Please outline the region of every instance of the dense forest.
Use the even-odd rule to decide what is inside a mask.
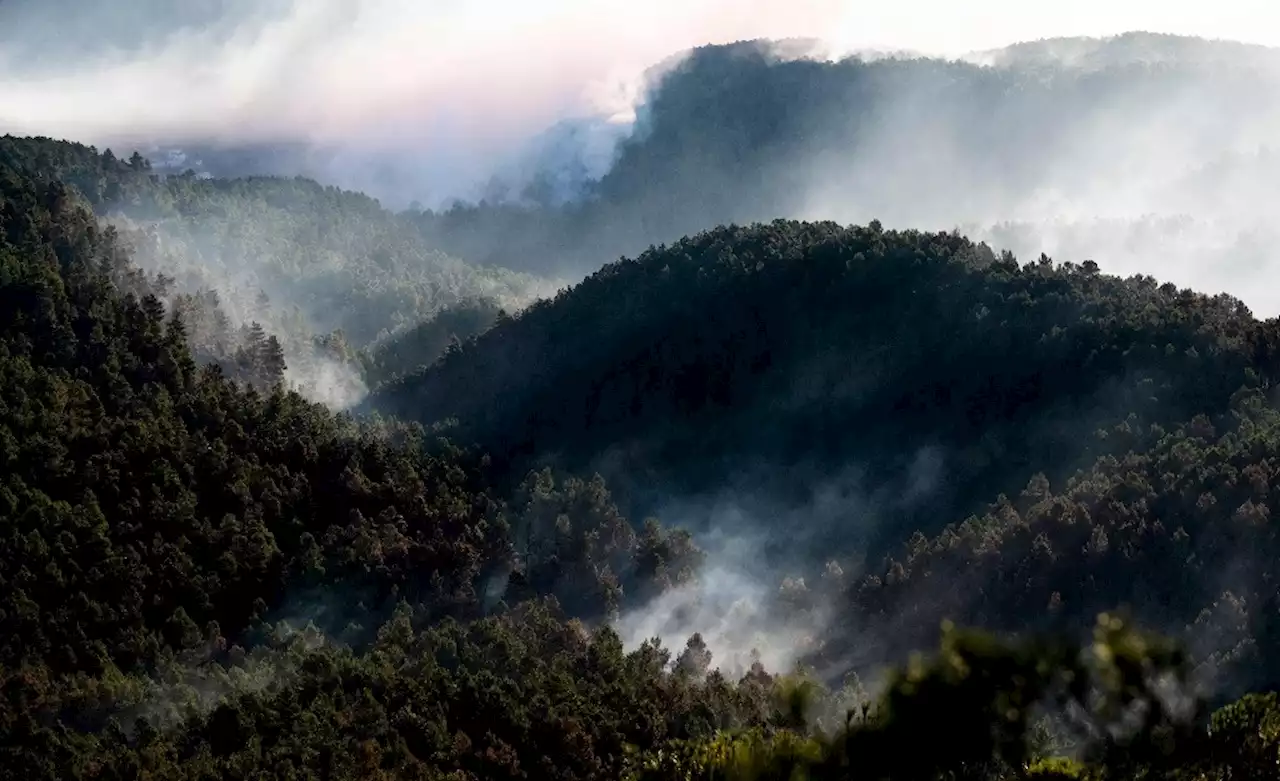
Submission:
[[[0,768],[13,778],[857,778],[1259,778],[1275,771],[1280,710],[1273,694],[1222,697],[1276,680],[1265,654],[1276,626],[1269,482],[1280,423],[1271,392],[1280,338],[1236,301],[1041,260],[1025,266],[957,236],[794,223],[718,229],[613,265],[557,298],[510,315],[487,304],[465,305],[416,329],[428,355],[444,344],[445,358],[423,371],[392,369],[370,415],[336,414],[282,387],[279,377],[238,378],[199,357],[180,297],[163,304],[171,280],[135,266],[127,234],[100,219],[79,183],[39,171],[35,156],[67,149],[51,141],[22,141],[0,163]],[[823,579],[788,578],[772,599],[781,613],[827,617],[795,669],[726,665],[701,635],[626,644],[614,624],[696,586],[709,559],[690,533],[626,513],[590,466],[606,434],[626,446],[636,474],[621,492],[633,501],[643,483],[697,486],[747,453],[785,473],[802,449],[827,462],[855,459],[860,448],[823,430],[865,431],[865,442],[897,449],[865,479],[882,480],[927,445],[941,449],[950,515],[886,508],[884,570],[826,561]],[[408,347],[364,359],[384,368],[426,362]],[[1017,484],[967,520],[954,509]],[[756,430],[723,437],[735,414],[757,417]],[[1003,633],[957,629],[945,617]],[[387,416],[419,410],[422,424]]]
[[[549,170],[522,192],[441,211],[393,211],[371,196],[276,172],[308,151],[283,144],[275,163],[225,150],[220,173],[52,138],[0,136],[0,779],[561,779],[565,781],[964,780],[1218,781],[1280,778],[1280,532],[1280,319],[1260,319],[1237,297],[1169,281],[1162,269],[1247,267],[1264,281],[1276,228],[1251,223],[1276,193],[1277,155],[1258,146],[1278,109],[1262,96],[1279,72],[1274,49],[1133,34],[1108,41],[1040,41],[958,60],[794,58],[761,41],[703,48],[664,64],[605,175]],[[1101,206],[1097,217],[1044,222],[1043,182]],[[1136,246],[1162,253],[1161,277],[1106,273]],[[1098,170],[1137,159],[1129,177],[1149,191],[1099,188]],[[816,198],[865,220],[803,220]],[[1152,212],[1111,218],[1102,206],[1128,200]],[[1207,138],[1213,154],[1178,156]],[[549,136],[546,159],[568,166]]]
[[[415,368],[420,364],[387,364],[393,356],[427,357],[429,344],[386,350],[387,341],[414,337],[403,332],[448,309],[516,308],[554,288],[544,280],[498,269],[479,269],[430,247],[412,224],[367,196],[297,178],[213,179],[190,171],[161,177],[141,154],[122,160],[108,150],[44,139],[5,137],[0,138],[0,160],[38,180],[57,180],[74,189],[102,219],[115,228],[138,268],[165,277],[156,295],[183,311],[199,358],[217,361],[227,373],[270,383],[277,372],[255,370],[252,357],[265,351],[265,340],[276,337],[275,350],[289,366],[289,380],[311,398],[339,408],[358,401],[365,388],[363,353],[383,347],[378,363],[391,374]]]
[[[718,228],[609,266],[553,300],[540,301],[419,374],[401,378],[368,400],[372,407],[427,423],[455,420],[458,438],[479,443],[517,475],[541,463],[601,473],[643,514],[676,497],[691,497],[729,485],[736,493],[790,493],[798,503],[816,483],[884,486],[883,497],[848,498],[848,511],[879,517],[856,525],[838,516],[827,530],[809,527],[816,546],[896,543],[917,529],[930,533],[1002,492],[1016,492],[1038,471],[1057,482],[1101,455],[1119,456],[1151,439],[1150,426],[1171,426],[1196,414],[1225,415],[1235,391],[1258,378],[1263,352],[1255,320],[1237,299],[1198,295],[1144,276],[1125,280],[1100,273],[1095,265],[1055,264],[1046,257],[1025,265],[957,235],[782,221],[750,228]],[[861,540],[858,526],[882,538]]]
[[[1099,611],[1122,603],[1196,646],[1200,673],[1232,684],[1280,682],[1262,652],[1275,631],[1274,538],[1268,520],[1275,441],[1276,322],[1259,322],[1234,298],[1205,296],[1145,277],[1122,279],[1046,258],[1025,265],[954,235],[781,222],[742,229],[720,228],[608,267],[553,301],[537,303],[419,373],[388,385],[369,403],[431,423],[451,421],[457,437],[479,443],[513,474],[541,465],[604,474],[630,512],[670,514],[730,490],[738,504],[763,508],[733,531],[771,539],[759,565],[786,572],[794,585],[777,599],[782,614],[823,615],[808,663],[826,669],[927,643],[946,617],[1004,630],[1084,625]],[[869,628],[888,639],[869,644],[858,636]]]

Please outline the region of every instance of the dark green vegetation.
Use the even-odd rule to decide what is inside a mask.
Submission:
[[[507,315],[504,298],[522,301],[528,279],[471,267],[432,251],[438,216],[391,216],[371,200],[301,180],[156,177],[145,162],[45,139],[0,140],[0,776],[27,779],[415,778],[428,779],[1274,779],[1280,743],[1278,589],[1280,323],[1258,321],[1237,301],[1042,258],[1026,264],[953,234],[789,222],[716,228],[607,266],[571,290]],[[751,46],[705,51],[660,90],[645,137],[627,149],[594,205],[550,219],[544,235],[577,253],[622,219],[637,240],[741,216],[715,193],[746,192],[760,210],[785,211],[786,160],[801,135],[829,132],[830,113],[789,108],[889,95],[910,76],[964,87],[938,106],[978,141],[983,93],[1017,94],[1031,107],[1085,93],[1132,98],[1116,71],[1029,82],[956,64],[775,64]],[[770,538],[749,567],[762,586],[764,613],[813,636],[780,638],[804,651],[800,669],[714,668],[731,653],[698,634],[696,594],[715,573],[716,551],[646,515],[670,505],[693,527],[730,494],[751,523],[718,531]],[[296,357],[353,368],[381,388],[364,417],[337,415],[281,386]],[[628,618],[670,605],[689,635],[623,647]],[[1012,114],[995,128],[1052,145],[1055,120]],[[711,83],[724,87],[724,119],[714,133],[689,118]],[[505,242],[486,210],[453,212]],[[769,174],[754,190],[735,178],[750,169]],[[1138,68],[1141,83],[1158,89],[1163,71]],[[1013,179],[1040,175],[1029,152]]]
[[[289,392],[241,387],[191,359],[185,325],[161,306],[150,278],[132,268],[113,230],[104,229],[65,184],[36,181],[0,162],[0,692],[0,767],[17,778],[136,777],[137,772],[244,777],[262,771],[345,770],[386,751],[408,764],[463,768],[488,778],[487,766],[538,765],[554,739],[578,752],[584,768],[621,761],[620,739],[649,743],[666,735],[662,720],[683,718],[646,680],[660,673],[643,655],[632,659],[621,683],[660,718],[634,734],[594,713],[607,690],[595,691],[596,706],[572,694],[589,670],[572,668],[565,643],[582,642],[580,629],[535,604],[513,613],[506,605],[559,594],[584,617],[599,616],[631,592],[640,596],[689,576],[699,556],[686,537],[651,526],[634,534],[599,484],[534,478],[511,506],[488,494],[483,466],[464,452],[440,443],[429,455],[418,430],[390,424],[364,430]],[[391,721],[347,710],[394,683],[386,674],[417,686]],[[414,665],[437,657],[435,682],[379,659],[387,643],[439,645],[439,654],[413,654]],[[340,653],[267,622],[308,617],[351,646]],[[503,658],[534,665],[527,696],[509,688],[518,681],[478,671]],[[305,730],[297,740],[269,732],[261,719]],[[510,726],[504,729],[476,704],[486,696]],[[617,647],[599,663],[623,665]],[[569,724],[590,725],[591,734],[575,734]],[[407,745],[388,730],[415,734]]]
[[[161,275],[156,293],[161,297],[180,296],[173,306],[182,310],[200,362],[215,361],[229,374],[270,384],[280,373],[260,370],[240,353],[259,355],[267,338],[275,336],[296,380],[310,395],[340,407],[360,394],[349,385],[358,384],[363,363],[356,353],[453,306],[473,311],[520,306],[547,287],[542,281],[505,270],[478,269],[428,247],[414,226],[368,197],[298,178],[209,179],[194,175],[156,176],[149,162],[136,154],[127,161],[84,145],[4,136],[0,141],[0,162],[39,181],[57,180],[71,187],[99,216],[118,229],[120,240],[140,269]],[[429,363],[428,344],[415,345],[384,350],[375,360],[376,376],[415,369],[419,364],[398,365],[398,357]]]
[[[391,380],[430,365],[447,352],[461,347],[462,342],[479,335],[507,316],[504,310],[491,301],[481,299],[463,303],[441,310],[432,317],[369,350],[363,357],[365,379],[372,388]]]
[[[1022,266],[954,236],[790,223],[719,229],[605,269],[575,289],[512,318],[477,304],[420,326],[414,346],[369,355],[395,375],[447,344],[443,362],[393,383],[384,398],[458,416],[453,445],[415,424],[337,416],[260,376],[246,385],[195,359],[185,310],[159,303],[166,281],[134,268],[120,233],[102,227],[78,189],[0,159],[0,769],[16,778],[795,778],[1270,778],[1280,747],[1276,696],[1255,694],[1210,714],[1192,690],[1208,671],[1234,681],[1275,681],[1276,546],[1271,520],[1280,426],[1272,392],[1280,345],[1275,324],[1254,321],[1239,303],[1044,261]],[[883,508],[884,570],[840,571],[779,594],[787,612],[830,613],[808,661],[820,675],[713,671],[715,650],[693,635],[678,655],[652,642],[628,651],[606,621],[698,579],[704,557],[687,534],[625,519],[601,479],[574,478],[610,442],[625,443],[636,473],[625,494],[651,480],[692,488],[723,477],[738,452],[785,472],[799,457],[828,467],[885,448],[892,455],[864,467],[867,481],[889,479],[924,451],[942,453],[936,518],[899,503]],[[843,689],[823,686],[851,653],[879,644],[879,662],[928,643],[945,615],[993,629],[1045,630],[1017,641],[946,629],[937,655],[905,663],[870,697],[851,676]],[[1099,611],[1126,602],[1147,623],[1175,630],[1190,656]],[[1014,496],[954,527],[983,490]],[[860,548],[853,518],[832,557]],[[270,370],[270,338],[243,362]],[[568,471],[525,471],[549,451]],[[831,434],[860,429],[865,445]]]
[[[798,494],[859,468],[861,485],[890,487],[853,517],[832,518],[831,528],[808,528],[816,548],[858,547],[869,533],[876,548],[897,544],[918,529],[931,534],[1003,492],[1017,492],[1039,471],[1056,483],[1103,454],[1121,455],[1151,439],[1148,426],[1174,424],[1198,413],[1223,415],[1235,390],[1258,379],[1258,326],[1234,298],[1201,296],[1145,277],[1124,280],[1098,273],[1093,266],[1054,265],[1046,259],[1025,266],[955,235],[779,222],[747,229],[721,228],[610,266],[553,300],[539,302],[424,372],[384,388],[370,403],[377,408],[431,423],[456,418],[459,439],[478,442],[516,475],[543,459],[573,471],[600,470],[642,515],[670,499],[710,492],[746,474],[736,491]]]
[[[925,646],[943,618],[1004,630],[1082,628],[1099,612],[1121,604],[1188,644],[1199,676],[1225,691],[1280,682],[1270,649],[1279,641],[1274,482],[1280,455],[1280,419],[1274,407],[1280,324],[1255,320],[1234,298],[1204,296],[1144,277],[1119,280],[1089,265],[1021,264],[956,236],[783,222],[746,229],[721,228],[609,267],[555,300],[536,304],[420,373],[388,386],[372,403],[431,422],[453,419],[458,437],[476,442],[514,474],[543,461],[571,471],[601,470],[630,510],[695,506],[699,496],[733,484],[750,520],[737,533],[765,533],[786,574],[810,582],[779,597],[785,612],[825,615],[823,634],[807,661],[824,671]],[[805,493],[815,482],[843,490],[835,501]]]

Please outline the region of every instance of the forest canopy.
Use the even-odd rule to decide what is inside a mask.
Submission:
[[[452,308],[518,308],[555,288],[549,281],[500,269],[481,269],[436,250],[406,221],[367,196],[299,178],[212,179],[189,172],[161,176],[137,152],[127,159],[80,144],[6,136],[0,139],[0,160],[38,181],[59,181],[75,191],[106,223],[113,226],[136,267],[163,278],[157,295],[182,311],[201,362],[216,361],[228,372],[268,383],[283,374],[310,398],[341,408],[360,400],[366,389],[365,360],[358,354],[399,337],[426,319]],[[261,369],[252,359],[270,336],[276,337],[286,370]],[[423,346],[400,351],[428,364],[436,357]],[[415,364],[383,367],[393,373],[418,368]]]
[[[1021,259],[955,232],[816,221],[738,219],[701,195],[737,185],[682,168],[648,169],[696,148],[741,161],[770,156],[828,114],[787,111],[799,83],[817,105],[854,89],[889,94],[903,72],[960,85],[947,110],[986,90],[1056,101],[1087,82],[1118,100],[1132,86],[1113,62],[1038,84],[968,65],[776,63],[748,45],[702,52],[666,83],[648,138],[627,149],[592,209],[681,233],[562,288],[441,240],[435,215],[391,213],[370,197],[295,178],[159,174],[147,159],[44,138],[0,138],[0,776],[30,779],[396,778],[442,779],[1270,779],[1280,757],[1279,572],[1277,471],[1280,467],[1280,321],[1257,319],[1239,299],[1042,255]],[[714,134],[675,123],[711,82],[735,96]],[[751,99],[763,99],[780,124],[746,122]],[[1129,75],[1154,90],[1169,71],[1151,65]]]

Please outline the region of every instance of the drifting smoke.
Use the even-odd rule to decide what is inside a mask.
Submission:
[[[879,107],[878,120],[863,127],[856,144],[837,159],[825,154],[812,156],[793,191],[799,194],[782,207],[796,217],[857,222],[880,219],[886,226],[957,230],[1028,261],[1044,253],[1058,261],[1095,261],[1107,272],[1122,275],[1145,274],[1210,293],[1226,292],[1243,300],[1260,316],[1280,314],[1280,297],[1269,283],[1278,272],[1272,250],[1280,237],[1270,212],[1277,196],[1274,139],[1280,128],[1280,50],[1134,34],[1106,41],[1067,41],[1015,47],[978,58],[995,61],[989,75],[977,75],[939,95],[927,72]],[[995,116],[976,116],[954,102],[959,94],[971,94],[974,105],[985,104],[977,83],[1010,91],[984,107]],[[974,142],[975,132],[992,134],[992,149]],[[999,126],[1040,127],[1037,133],[1005,132]],[[992,131],[974,131],[974,122],[991,122]],[[1037,80],[1056,85],[1037,95]]]
[[[112,714],[127,735],[134,736],[140,721],[161,732],[174,728],[194,718],[206,717],[221,705],[249,695],[277,692],[288,687],[301,671],[308,653],[335,644],[313,625],[282,621],[272,627],[263,642],[250,650],[234,645],[228,649],[226,639],[219,637],[208,638],[204,646],[192,649],[164,663],[151,675],[119,674],[117,695]]]
[[[707,557],[696,579],[620,616],[616,627],[625,645],[633,647],[656,636],[668,647],[679,647],[691,636],[698,633],[712,655],[711,667],[738,676],[757,661],[772,672],[787,672],[821,659],[817,675],[836,682],[852,671],[873,672],[905,651],[883,641],[883,632],[867,632],[867,640],[834,656],[822,647],[822,639],[829,636],[841,590],[862,573],[861,559],[824,559],[818,551],[859,549],[858,542],[873,537],[888,512],[917,505],[946,487],[945,455],[937,448],[922,448],[897,478],[877,487],[869,486],[861,470],[853,466],[825,479],[814,476],[806,499],[787,506],[775,495],[750,493],[752,479],[744,477],[736,487],[711,497],[675,502],[658,515],[680,519],[684,528],[702,529],[694,538]]]
[[[852,139],[787,148],[785,159],[753,161],[738,179],[724,175],[724,160],[700,159],[697,143],[670,163],[691,172],[648,193],[667,207],[607,213],[572,246],[537,234],[564,235],[567,226],[538,218],[506,232],[485,224],[448,247],[467,260],[579,276],[616,257],[722,222],[794,217],[933,229],[960,228],[1029,260],[1043,251],[1060,260],[1096,260],[1108,272],[1153,274],[1178,284],[1237,295],[1262,316],[1280,312],[1268,249],[1279,239],[1270,216],[1275,167],[1258,161],[1280,130],[1280,54],[1260,46],[1164,39],[1038,41],[997,50],[1008,41],[1067,35],[1110,35],[1136,29],[1280,44],[1270,4],[1233,0],[1206,7],[1169,3],[925,2],[863,7],[838,0],[632,3],[559,0],[548,4],[319,0],[208,0],[178,4],[139,0],[111,7],[74,0],[4,0],[0,10],[0,130],[61,136],[121,149],[138,145],[168,171],[190,166],[210,172],[300,174],[371,193],[393,206],[439,206],[457,199],[503,201],[534,188],[543,204],[564,204],[610,175],[660,77],[692,46],[755,38],[816,40],[780,58],[814,54],[834,60],[851,52],[916,51],[952,56],[1022,76],[995,85],[1009,105],[1048,71],[1077,73],[1081,81],[1139,65],[1179,72],[1164,91],[1114,94],[1088,111],[1074,105],[1031,165],[960,142],[964,134],[987,133],[998,148],[1001,126],[1032,123],[1060,108],[1054,104],[948,112],[934,82],[905,80],[898,98],[878,106]],[[846,100],[843,109],[792,130],[828,138],[862,108]],[[687,193],[689,203],[714,205],[687,209],[669,189],[700,178],[716,191]],[[726,120],[679,116],[672,120],[714,131]],[[1216,77],[1244,70],[1257,77],[1227,86]],[[1250,83],[1255,106],[1242,116],[1235,110]],[[616,187],[630,193],[650,179],[618,179]],[[1215,179],[1221,166],[1235,166],[1232,181]]]
[[[1264,317],[1280,313],[1272,250],[1280,239],[1271,211],[1278,195],[1275,141],[1280,128],[1280,50],[1148,35],[1127,35],[1103,41],[1048,42],[1007,50],[994,67],[923,59],[871,62],[865,57],[824,64],[798,63],[759,48],[701,52],[659,85],[647,104],[654,127],[649,137],[624,145],[618,162],[603,181],[602,228],[581,243],[587,249],[614,242],[627,254],[718,223],[766,221],[780,216],[861,224],[878,218],[886,227],[960,231],[1028,261],[1044,252],[1059,261],[1095,261],[1110,274],[1150,274],[1185,287],[1235,295]],[[701,119],[703,104],[719,107],[714,124]]]
[[[666,592],[642,608],[621,615],[616,628],[626,647],[634,647],[648,639],[661,638],[666,646],[679,648],[692,634],[700,634],[712,656],[711,666],[729,675],[739,674],[757,660],[771,671],[790,671],[820,637],[826,619],[825,612],[787,609],[786,598],[806,589],[803,579],[785,579],[773,584],[761,575],[762,551],[758,541],[735,533],[732,537],[722,532],[706,536],[698,542],[707,553],[707,560],[694,582]]]
[[[350,366],[331,359],[312,355],[295,358],[286,371],[286,381],[302,394],[333,409],[344,410],[352,407],[365,397],[368,389],[360,375]]]
[[[813,34],[845,12],[836,0],[788,2],[708,0],[643,4],[565,0],[551,3],[300,0],[212,0],[202,3],[130,2],[124,10],[86,3],[6,0],[0,7],[0,127],[9,132],[60,136],[103,145],[194,144],[216,148],[246,144],[290,148],[303,164],[339,184],[408,196],[430,203],[475,193],[494,173],[529,153],[534,137],[560,120],[582,115],[603,117],[606,123],[628,122],[643,69],[675,51],[712,41]],[[397,178],[379,183],[379,169]]]
[[[1065,4],[998,0],[959,4],[923,0],[868,6],[835,0],[662,0],[642,4],[611,0],[555,0],[545,3],[390,0],[133,0],[108,5],[75,0],[3,0],[0,14],[0,131],[65,137],[102,145],[193,145],[210,152],[248,145],[270,159],[283,152],[290,167],[344,186],[362,189],[402,204],[415,199],[427,204],[479,195],[494,174],[518,175],[540,151],[539,133],[565,119],[588,118],[589,149],[608,145],[633,119],[646,68],[678,51],[705,44],[757,38],[821,38],[831,56],[870,48],[956,54],[1044,36],[1113,34],[1136,28],[1267,42],[1269,6],[1246,0],[1228,0],[1205,7],[1149,2],[1118,4],[1094,0]]]
[[[141,229],[134,221],[119,217],[109,220],[133,239],[133,258],[140,268],[155,274],[163,274],[177,282],[166,305],[172,311],[177,295],[191,296],[208,303],[228,320],[215,338],[205,322],[213,313],[198,318],[184,311],[184,317],[198,354],[200,343],[211,340],[224,342],[222,358],[229,358],[237,348],[246,346],[238,336],[254,322],[279,339],[285,358],[285,384],[307,398],[336,410],[346,410],[362,400],[369,390],[356,366],[324,354],[318,348],[314,335],[324,330],[296,306],[284,306],[263,291],[261,281],[243,261],[197,240],[160,227]]]

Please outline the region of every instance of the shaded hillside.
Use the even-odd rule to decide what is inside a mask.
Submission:
[[[1139,439],[1148,424],[1224,412],[1230,396],[1252,374],[1254,320],[1237,300],[1206,297],[1146,278],[1125,280],[1101,274],[1091,265],[1020,264],[956,235],[779,221],[754,227],[716,229],[611,265],[551,301],[540,302],[417,374],[391,384],[370,400],[372,408],[429,422],[457,419],[456,437],[477,442],[515,471],[542,460],[575,470],[601,470],[641,510],[726,490],[740,493],[745,504],[780,492],[789,507],[833,484],[846,493],[839,509],[858,517],[829,518],[815,543],[853,545],[868,533],[887,543],[914,529],[936,530],[1002,491],[1018,490],[1036,470],[1055,478],[1129,442],[1092,435],[1127,420]]]
[[[419,370],[433,363],[450,349],[459,349],[462,343],[477,336],[508,315],[493,302],[481,300],[462,304],[442,310],[431,318],[371,348],[362,357],[366,382],[374,388],[387,381]]]
[[[612,721],[598,717],[603,698],[618,707],[617,690],[596,685],[596,705],[561,697],[563,676],[590,677],[570,662],[588,651],[579,626],[542,597],[556,597],[579,616],[597,617],[689,578],[700,556],[687,537],[650,524],[638,534],[619,516],[602,484],[539,476],[508,505],[487,491],[483,467],[460,449],[424,441],[420,430],[388,423],[363,428],[278,387],[265,392],[238,386],[192,359],[184,322],[159,302],[157,280],[133,267],[114,230],[103,230],[75,191],[56,181],[35,181],[0,159],[0,736],[0,765],[6,774],[38,779],[134,777],[137,773],[243,775],[252,767],[328,767],[330,775],[358,767],[379,739],[393,752],[401,741],[378,732],[333,739],[353,707],[334,691],[305,707],[321,717],[293,739],[256,732],[253,713],[276,697],[314,699],[319,693],[298,680],[362,689],[358,670],[396,644],[424,662],[437,642],[453,670],[412,696],[413,706],[399,709],[410,765],[488,775],[495,766],[620,767],[622,739],[640,745],[706,733],[679,725],[704,694],[690,683],[670,690],[652,684],[667,675],[654,648],[629,658],[606,632],[594,641],[593,664],[606,666],[636,696]],[[473,678],[455,664],[477,671],[497,657],[548,660],[523,673],[504,665],[506,678]],[[755,711],[745,694],[706,692],[725,713]],[[638,709],[660,715],[653,726],[630,730],[618,720]],[[512,709],[513,696],[531,706],[548,727],[530,732],[531,714]],[[450,622],[510,611],[509,615],[465,628]],[[571,737],[569,722],[593,724],[591,738]],[[512,642],[547,648],[532,657],[512,651]],[[457,706],[434,712],[446,690]],[[249,742],[268,756],[240,754]],[[476,705],[491,694],[493,713]],[[518,678],[528,697],[508,688]],[[421,632],[445,618],[434,635]]]
[[[247,330],[255,323],[280,340],[289,379],[313,399],[344,408],[365,392],[354,351],[415,324],[450,306],[482,299],[515,309],[549,287],[532,277],[499,270],[481,270],[433,249],[412,226],[364,195],[322,186],[310,180],[261,177],[229,180],[204,178],[190,174],[155,176],[148,161],[136,154],[127,161],[89,147],[46,139],[0,138],[0,161],[43,181],[63,181],[82,195],[101,218],[117,227],[136,264],[150,272],[166,275],[168,296],[183,294],[194,345],[226,366],[234,366],[238,349],[254,350]]]
[[[1009,639],[947,628],[937,654],[891,670],[877,694],[751,664],[735,670],[696,633],[667,647],[653,639],[628,649],[608,622],[697,587],[705,558],[686,534],[649,521],[634,529],[603,483],[537,471],[507,492],[484,458],[394,421],[340,417],[279,387],[242,387],[193,359],[183,309],[161,303],[165,282],[134,267],[117,231],[102,228],[80,194],[52,177],[33,178],[0,159],[0,769],[29,781],[283,777],[313,779],[794,779],[910,779],[1141,778],[1257,778],[1274,768],[1280,710],[1273,695],[1252,695],[1209,716],[1198,697],[1162,697],[1161,683],[1186,691],[1189,669],[1174,646],[1105,615],[1084,633]],[[1044,588],[991,567],[960,578],[948,559],[1017,562],[1024,527],[1048,527],[1061,560],[1042,569],[1079,627],[1082,607],[1141,587],[1080,559],[1116,549],[1155,577],[1179,555],[1189,533],[1203,561],[1190,561],[1169,610],[1195,609],[1196,579],[1234,546],[1258,555],[1222,585],[1269,607],[1276,580],[1267,576],[1270,454],[1277,419],[1261,390],[1235,396],[1235,429],[1198,417],[1182,430],[1135,432],[1142,420],[1220,404],[1218,383],[1255,384],[1272,374],[1280,341],[1231,302],[1043,263],[1024,268],[955,236],[780,223],[749,229],[721,229],[606,269],[581,286],[452,348],[425,376],[466,369],[481,422],[513,426],[511,443],[529,435],[519,417],[559,383],[563,408],[535,412],[532,423],[571,433],[584,379],[607,365],[623,366],[598,386],[610,438],[643,424],[670,440],[691,422],[726,423],[729,402],[760,425],[740,443],[766,446],[784,423],[812,438],[824,413],[835,431],[854,431],[901,398],[919,420],[896,433],[908,444],[928,425],[957,438],[979,423],[1003,437],[1021,409],[1073,412],[1104,397],[1132,415],[1107,438],[1148,453],[1100,463],[1093,478],[1056,495],[1035,480],[1018,511],[944,532],[935,545],[913,538],[913,558],[857,585],[834,573],[825,591],[794,585],[779,593],[789,611],[864,617],[958,612],[988,622],[989,614],[904,595],[936,571],[955,590],[985,582],[996,623],[1013,624]],[[833,624],[820,637],[825,652],[905,641],[892,624],[851,641],[845,624]],[[1170,540],[1120,527],[1148,510],[1187,518]],[[478,322],[463,312],[423,328],[417,345]],[[794,440],[758,452],[848,454],[828,442]],[[1008,396],[1035,379],[1071,401],[1057,411],[1040,395]],[[1233,603],[1204,625],[1236,632],[1242,612]],[[1079,599],[1102,574],[1114,578],[1107,594]],[[875,382],[849,386],[851,360]],[[1091,523],[1090,544],[1077,553],[1072,543]],[[895,433],[866,424],[871,443]],[[410,344],[386,364],[414,360]],[[1001,536],[981,549],[982,528]]]
[[[668,751],[734,737],[724,729],[805,729],[793,692],[810,692],[757,666],[737,681],[709,671],[707,650],[696,636],[678,656],[652,642],[629,652],[607,626],[590,633],[541,596],[585,617],[638,603],[690,578],[700,558],[686,536],[649,524],[637,535],[612,506],[602,484],[535,476],[506,504],[486,491],[483,468],[464,452],[438,444],[430,456],[414,428],[387,425],[365,430],[277,387],[266,394],[229,383],[215,367],[197,367],[186,344],[185,324],[159,303],[155,279],[132,267],[114,232],[102,229],[74,191],[55,181],[39,183],[0,161],[0,737],[0,765],[7,776],[43,781],[70,779],[252,777],[609,779],[666,766]],[[857,730],[858,740],[881,748],[862,759],[879,767],[897,763],[897,749],[942,703],[950,717],[989,724],[988,706],[1013,682],[1005,676],[970,694],[949,683],[919,699],[899,692]],[[991,743],[941,747],[933,760],[944,768],[1008,751]],[[1009,648],[1002,655],[1069,668],[1053,650]],[[947,653],[978,663],[988,640],[956,638]],[[821,711],[832,724],[849,699],[825,694]]]
[[[919,58],[828,62],[774,56],[772,43],[752,42],[701,48],[657,79],[639,110],[634,133],[619,146],[608,174],[582,190],[579,202],[561,207],[539,195],[560,173],[550,169],[520,200],[474,204],[421,214],[416,221],[431,243],[475,262],[515,268],[585,273],[610,259],[719,224],[785,217],[865,222],[876,217],[889,225],[936,229],[1013,219],[1043,220],[1065,212],[1130,217],[1159,207],[1168,180],[1226,153],[1271,142],[1280,112],[1273,98],[1280,69],[1262,66],[1280,59],[1272,50],[1169,36],[1129,36],[1107,41],[1053,41],[1002,50],[1001,67]],[[1212,210],[1212,194],[1189,189],[1201,210]]]
[[[1108,435],[1131,443],[1067,479],[1051,482],[1041,474],[986,508],[934,535],[914,534],[884,567],[848,579],[841,616],[832,626],[893,627],[892,634],[908,646],[926,641],[944,618],[1015,631],[1088,623],[1098,610],[1125,604],[1148,624],[1159,626],[1188,644],[1212,692],[1229,694],[1251,685],[1275,687],[1280,681],[1274,650],[1280,642],[1280,593],[1276,589],[1280,542],[1273,519],[1280,510],[1274,485],[1280,457],[1280,418],[1274,406],[1274,393],[1242,387],[1228,414],[1213,422],[1201,415],[1182,425],[1139,431],[1126,423]],[[827,650],[837,655],[848,653],[850,641],[832,640]]]
[[[32,653],[59,668],[94,671],[113,663],[128,669],[149,664],[190,625],[240,633],[317,578],[373,608],[388,599],[401,598],[445,612],[483,612],[483,600],[501,598],[509,573],[539,583],[540,548],[552,526],[539,513],[617,527],[602,544],[557,553],[555,568],[569,574],[578,558],[662,544],[662,536],[637,537],[618,517],[602,485],[543,478],[509,511],[490,493],[476,459],[445,444],[428,452],[420,430],[388,423],[364,429],[277,387],[264,392],[230,384],[216,366],[197,367],[186,344],[186,323],[165,310],[147,277],[133,270],[111,231],[103,231],[62,184],[30,185],[8,168],[0,168],[3,281],[0,293],[0,518],[3,522],[0,579],[11,585],[0,598],[0,660],[7,668]],[[571,601],[604,612],[634,568],[617,560],[611,576],[603,560],[591,564],[604,592],[577,577]],[[496,595],[484,593],[489,577],[497,577]],[[559,530],[565,545],[575,538],[571,528]]]
[[[523,303],[539,283],[513,273],[475,269],[434,249],[373,198],[304,180],[263,177],[227,180],[178,175],[161,177],[150,174],[151,164],[139,158],[127,162],[88,147],[46,140],[5,137],[0,153],[7,161],[41,177],[61,179],[80,191],[103,217],[127,217],[157,243],[138,259],[144,266],[177,278],[184,288],[213,287],[227,283],[241,288],[246,309],[261,291],[287,308],[298,307],[320,332],[342,329],[355,343],[365,344],[384,332],[415,323],[444,307],[472,297],[489,297],[509,305]]]

